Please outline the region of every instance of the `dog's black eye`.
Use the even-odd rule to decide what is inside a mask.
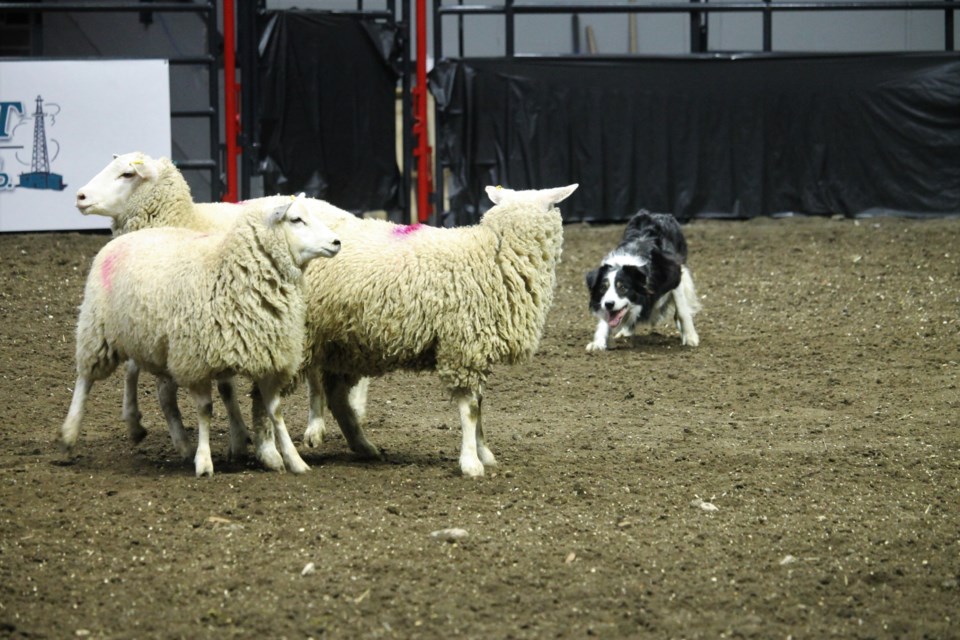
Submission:
[[[615,289],[618,294],[623,295],[624,295],[626,291],[626,287],[622,282],[618,280],[615,284]]]

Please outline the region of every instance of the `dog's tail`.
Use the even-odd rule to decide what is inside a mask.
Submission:
[[[686,241],[679,223],[673,215],[668,213],[651,213],[645,209],[642,209],[630,219],[625,230],[624,237],[646,237],[652,239],[655,245],[664,251],[668,251],[677,254],[680,258],[681,263],[686,262],[688,250]]]

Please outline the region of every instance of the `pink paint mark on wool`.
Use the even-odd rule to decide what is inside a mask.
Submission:
[[[415,223],[417,224],[409,225],[398,226],[393,230],[393,234],[396,236],[404,237],[414,233],[420,230],[424,226],[420,223]]]
[[[120,251],[116,251],[106,256],[100,267],[100,275],[102,286],[107,292],[111,292],[113,279],[121,259]]]

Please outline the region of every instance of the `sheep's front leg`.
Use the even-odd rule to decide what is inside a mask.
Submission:
[[[294,473],[301,474],[310,469],[300,456],[286,428],[280,408],[279,384],[271,379],[257,381],[257,385],[262,397],[262,406],[270,420],[273,428],[274,438],[276,442],[272,443],[274,447],[279,443],[279,450],[287,469]],[[267,438],[261,438],[261,449]]]
[[[235,380],[233,377],[217,381],[217,388],[223,402],[228,415],[229,427],[229,441],[228,460],[242,460],[246,458],[247,454],[248,431],[244,422],[237,397]]]
[[[462,433],[462,442],[459,462],[462,473],[468,477],[478,477],[484,475],[484,464],[483,457],[490,461],[489,464],[496,464],[495,458],[484,443],[481,422],[481,397],[477,392],[467,391],[455,395],[458,402]]]
[[[340,428],[351,450],[363,458],[376,459],[381,458],[381,452],[375,445],[368,440],[362,427],[362,415],[365,410],[368,379],[359,379],[348,376],[326,372],[323,377],[323,383],[329,407]],[[358,414],[357,407],[361,409]]]
[[[195,469],[197,477],[208,476],[213,477],[213,466],[209,440],[210,425],[213,411],[210,383],[208,382],[190,387],[190,393],[196,403],[198,416],[198,429],[197,448],[195,458]]]
[[[194,457],[195,450],[190,443],[187,433],[182,421],[182,415],[177,404],[177,394],[178,386],[169,376],[157,376],[156,386],[159,403],[167,424],[173,446],[185,461]]]
[[[139,374],[139,367],[135,361],[131,359],[127,361],[124,390],[122,416],[128,427],[129,436],[134,443],[139,443],[146,437],[147,433],[141,423],[142,415],[138,407],[137,389]]]
[[[84,413],[86,401],[93,383],[91,378],[81,375],[76,382],[71,404],[66,418],[61,428],[61,442],[64,449],[68,452],[74,445],[78,437]]]
[[[306,373],[309,402],[309,410],[307,427],[303,437],[304,444],[309,447],[319,447],[323,441],[326,429],[323,415],[325,404],[325,395],[323,385],[322,370],[311,366]]]

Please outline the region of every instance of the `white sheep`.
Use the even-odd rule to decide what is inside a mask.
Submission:
[[[81,214],[108,216],[115,237],[139,229],[167,227],[180,227],[202,231],[223,231],[229,228],[240,215],[250,211],[270,211],[288,202],[289,196],[275,196],[260,198],[241,203],[194,203],[189,186],[176,166],[167,158],[153,158],[140,151],[118,155],[77,192],[76,205]],[[177,403],[177,385],[164,373],[157,376],[157,392],[174,446],[185,459],[193,456]],[[229,458],[241,458],[246,452],[247,434],[234,386],[230,380],[222,380],[216,385],[226,408],[230,426]],[[127,362],[122,414],[132,440],[137,443],[147,435],[142,425],[137,395],[139,368],[133,360]],[[308,206],[334,227],[342,217],[353,218],[351,214],[320,201],[310,200]],[[317,413],[315,420],[322,420],[322,413]]]
[[[367,440],[350,394],[361,379],[395,370],[435,370],[459,407],[462,430],[460,468],[465,476],[479,476],[497,460],[484,442],[481,415],[483,385],[494,364],[522,362],[536,351],[553,297],[562,244],[562,218],[556,206],[578,187],[571,186],[535,191],[518,191],[489,187],[486,192],[495,204],[476,226],[451,229],[415,225],[403,226],[376,220],[350,219],[336,228],[346,244],[336,260],[312,264],[305,274],[307,305],[307,351],[304,369],[311,393],[311,419],[321,391],[353,451],[370,456],[380,455],[378,449]],[[322,422],[311,421],[304,441],[312,445],[322,440]]]
[[[366,457],[379,457],[379,449],[366,438],[361,426],[365,408],[368,377],[397,369],[436,369],[460,406],[463,437],[461,468],[469,477],[483,474],[483,464],[496,464],[493,454],[485,447],[479,420],[483,381],[493,363],[518,361],[535,351],[552,294],[562,238],[561,216],[553,206],[572,194],[577,185],[554,189],[522,192],[496,188],[486,190],[495,205],[478,226],[453,230],[360,219],[323,201],[307,199],[305,203],[345,240],[346,249],[333,261],[314,262],[307,271],[309,335],[314,340],[304,372],[310,392],[310,411],[304,443],[319,447],[324,435],[323,406],[328,403],[352,450]],[[77,199],[81,211],[112,217],[114,231],[163,224],[191,225],[231,214],[235,206],[221,203],[197,204],[182,198],[175,214],[157,204],[163,195],[135,196],[137,190],[162,192],[166,185],[184,181],[174,167],[161,167],[138,178],[138,164],[129,169],[119,164],[100,173],[103,195],[95,205],[93,196]],[[458,289],[460,281],[472,295],[468,300],[482,312],[472,319]],[[350,292],[328,299],[323,288],[344,283]],[[439,358],[424,341],[426,334],[443,344]],[[324,349],[326,330],[339,337]],[[261,415],[254,389],[254,419]],[[380,316],[380,310],[392,310],[390,318]],[[153,162],[140,155],[134,158],[149,165]],[[540,281],[548,274],[549,287]],[[374,301],[360,314],[367,300]],[[379,305],[380,297],[390,304]],[[184,188],[172,189],[174,196]]]
[[[224,231],[244,209],[242,205],[223,203],[195,206],[189,187],[177,167],[167,158],[153,158],[138,151],[117,156],[85,185],[78,190],[76,197],[76,207],[83,215],[101,215],[111,218],[111,228],[115,235],[146,228],[169,227],[180,227],[203,231]],[[143,188],[144,183],[149,184],[149,188]]]
[[[188,388],[198,407],[199,425],[195,465],[196,475],[213,475],[209,443],[211,409],[210,382],[241,374],[253,379],[261,395],[274,432],[257,432],[257,457],[269,468],[302,472],[308,469],[293,445],[279,410],[279,391],[296,375],[303,355],[305,306],[302,275],[304,266],[315,257],[336,255],[340,240],[297,199],[271,212],[249,211],[238,218],[227,232],[207,234],[180,228],[145,229],[113,238],[96,256],[88,276],[78,321],[76,352],[78,377],[73,397],[61,434],[64,447],[71,450],[78,437],[86,399],[94,382],[109,376],[123,360],[132,359],[151,373],[170,376],[176,384]],[[278,453],[274,433],[281,446]]]

